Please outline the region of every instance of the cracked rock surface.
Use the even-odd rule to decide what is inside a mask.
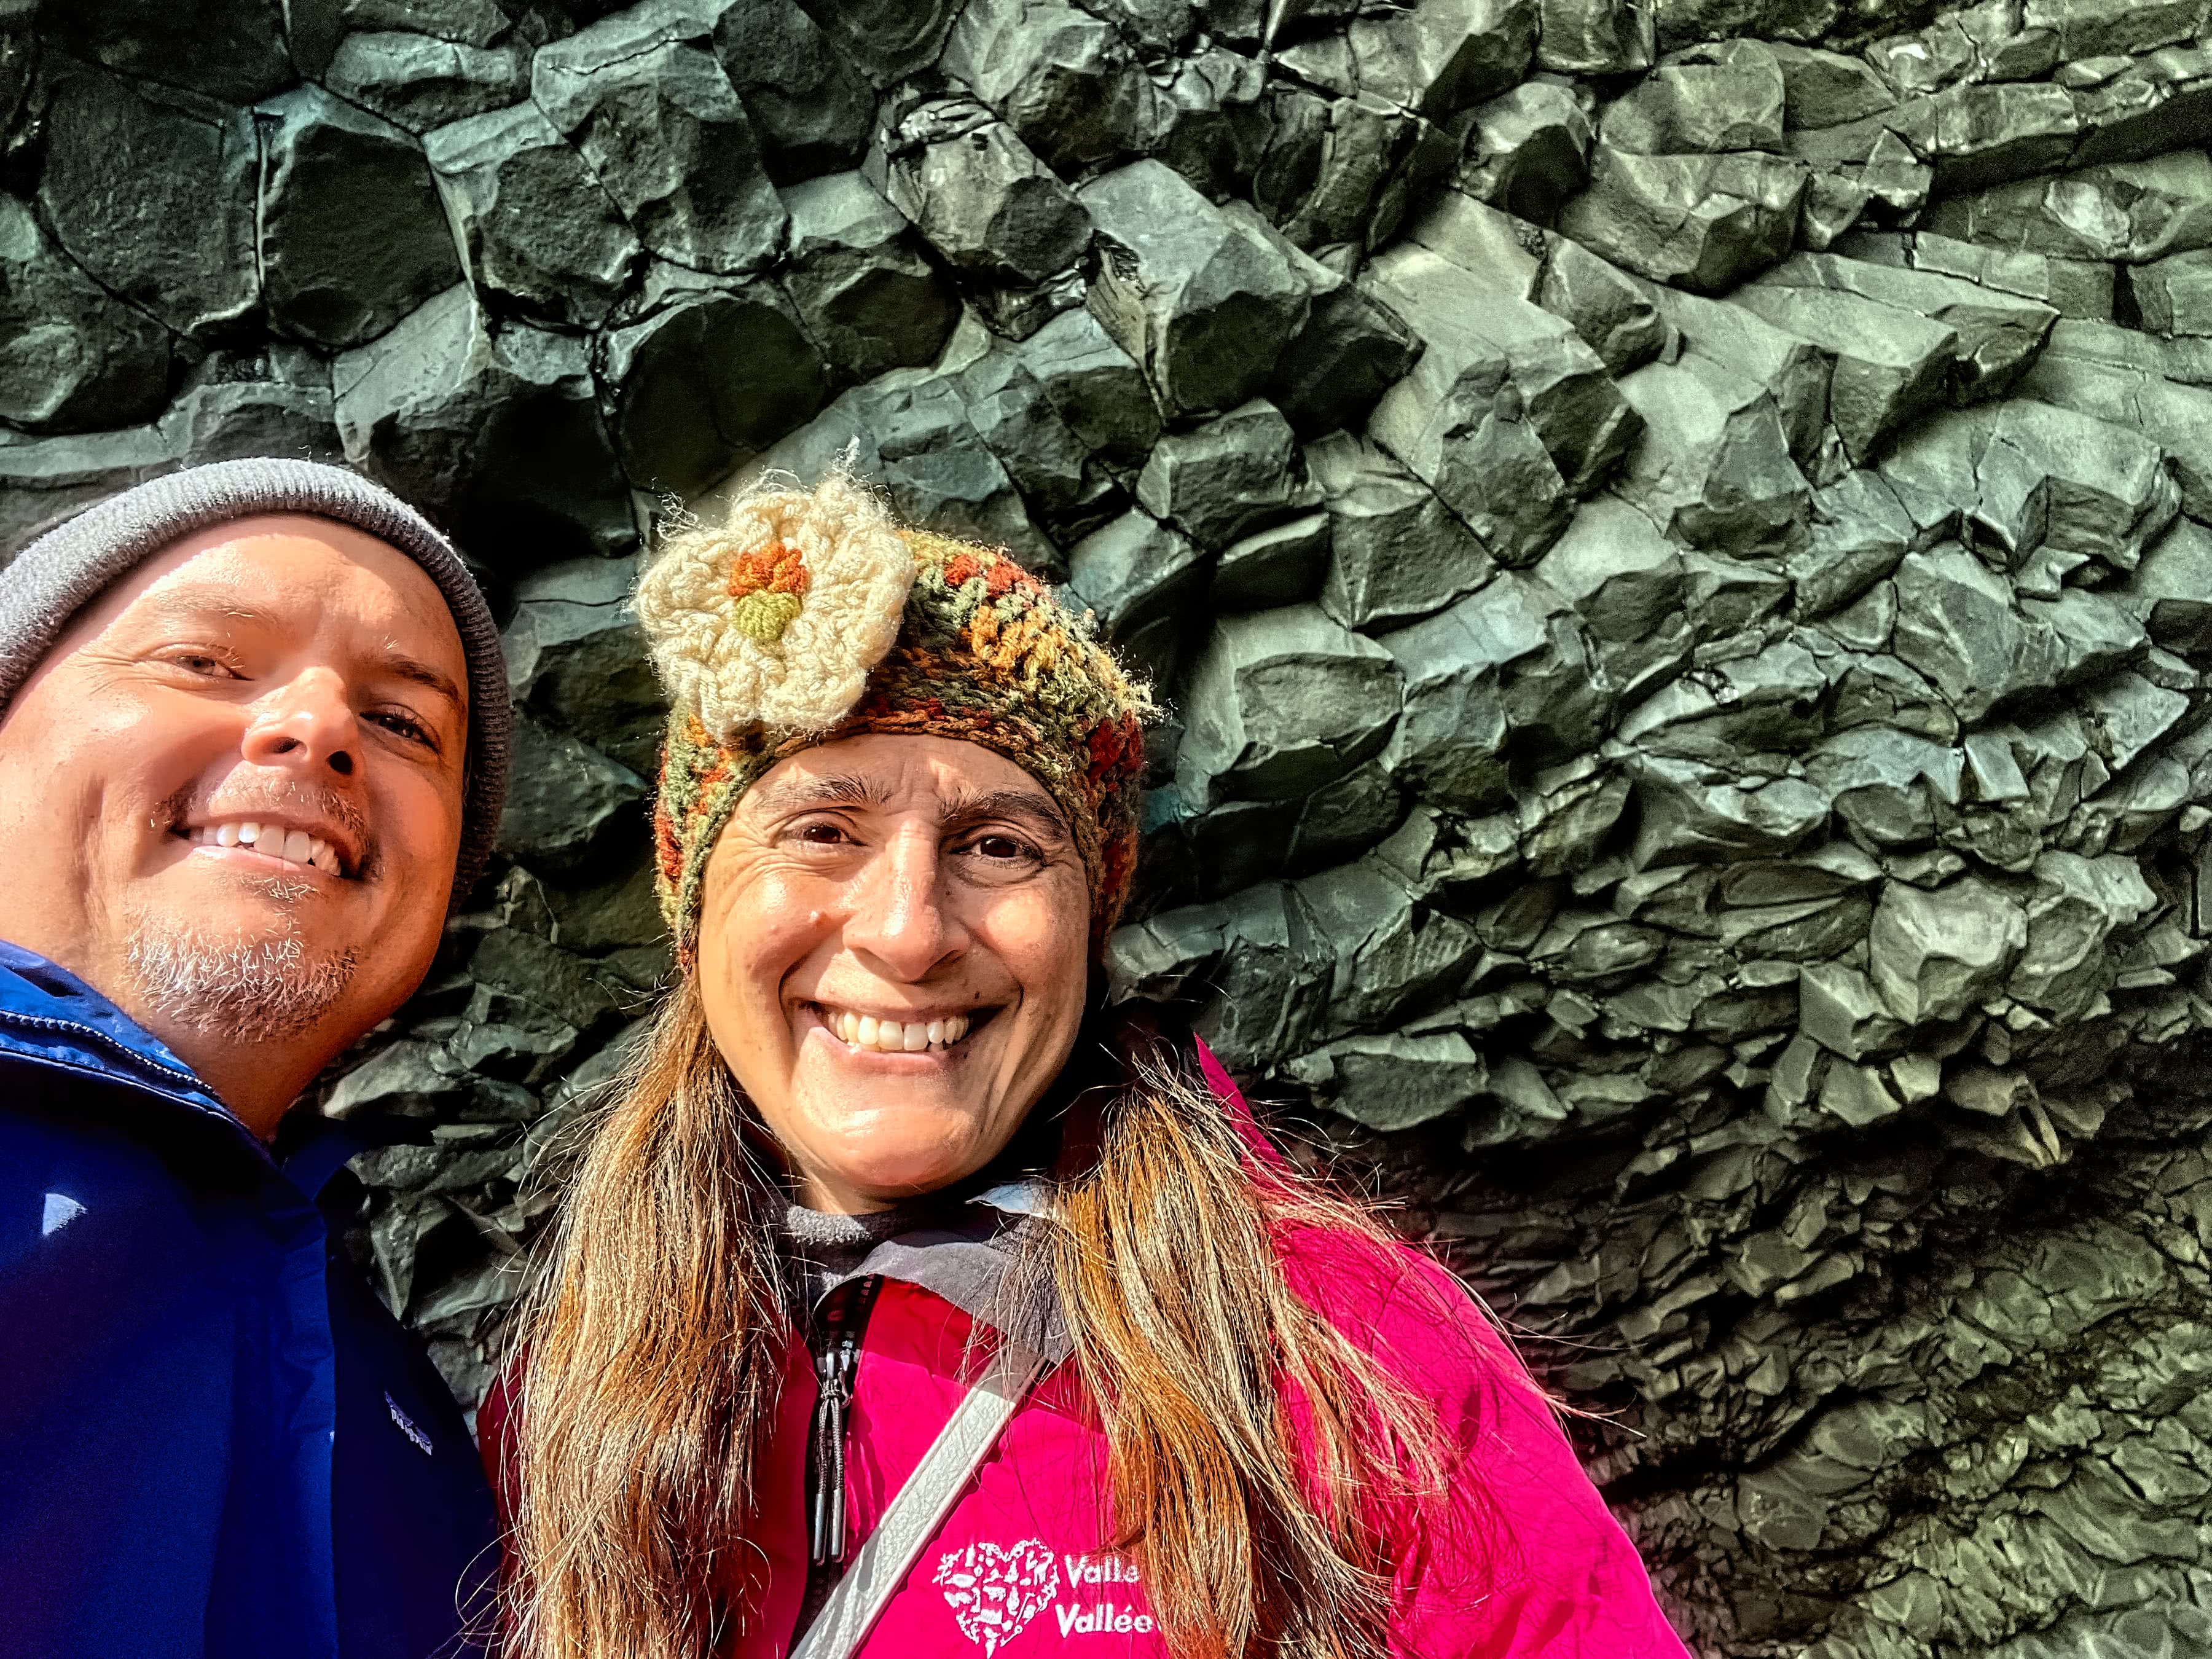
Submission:
[[[1172,1006],[1241,1074],[1297,1153],[1380,1182],[1399,1214],[1516,1321],[1553,1387],[1599,1414],[1571,1425],[1697,1652],[1732,1659],[2051,1659],[2212,1651],[2212,15],[2202,0],[0,0],[0,558],[100,494],[190,462],[249,453],[343,456],[438,517],[479,562],[505,630],[521,757],[497,860],[409,1007],[317,1084],[315,1109],[431,1121],[435,1138],[355,1160],[346,1244],[468,1401],[483,1393],[550,1194],[542,1156],[614,1073],[667,962],[646,854],[659,710],[628,599],[653,515],[675,497],[705,513],[766,467],[816,474],[848,450],[908,515],[1009,547],[1077,598],[1160,695],[1136,901],[1109,951],[1114,994]]]

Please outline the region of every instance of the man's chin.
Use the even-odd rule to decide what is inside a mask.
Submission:
[[[319,1025],[345,997],[359,963],[356,951],[315,946],[289,932],[265,933],[235,928],[220,931],[156,921],[135,927],[127,951],[127,965],[142,1004],[173,1024],[243,1042],[276,1042],[301,1036]]]

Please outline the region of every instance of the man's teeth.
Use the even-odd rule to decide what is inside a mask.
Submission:
[[[295,829],[287,831],[282,825],[242,821],[196,828],[185,832],[191,842],[223,847],[246,846],[267,855],[298,864],[307,864],[335,876],[341,873],[337,849],[326,841]]]
[[[954,1016],[928,1022],[906,1023],[840,1011],[828,1012],[825,1022],[832,1032],[849,1045],[885,1052],[918,1052],[951,1048],[966,1036],[971,1024],[966,1016]]]

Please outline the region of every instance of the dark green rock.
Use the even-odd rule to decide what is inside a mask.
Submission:
[[[155,428],[170,450],[182,462],[191,463],[280,454],[336,463],[343,459],[343,445],[335,423],[333,399],[326,373],[320,380],[305,384],[260,380],[208,381],[186,387],[160,417]]]
[[[935,359],[957,319],[958,306],[910,242],[905,220],[855,171],[811,179],[786,190],[785,203],[790,215],[789,259],[783,283],[835,372],[854,380],[864,380],[890,368],[922,364]]]
[[[514,700],[643,775],[655,768],[666,707],[647,659],[643,637],[629,603],[637,573],[636,560],[590,558],[562,562],[530,574],[514,585],[514,611],[501,638]]]
[[[832,50],[878,86],[887,86],[915,74],[935,62],[960,8],[951,0],[825,0],[809,5],[809,14],[822,27]]]
[[[1527,221],[1549,222],[1560,203],[1580,190],[1587,179],[1594,125],[1584,92],[1571,82],[1542,76],[1525,82],[1474,108],[1472,128],[1454,183],[1460,191]]]
[[[1567,531],[1535,566],[1534,574],[1568,601],[1587,626],[1610,688],[1626,702],[1645,696],[1686,666],[1697,638],[1697,618],[1691,606],[1691,578],[1680,549],[1661,535],[1650,520],[1625,501],[1607,497],[1593,501],[1577,514]]]
[[[282,0],[287,40],[294,64],[304,77],[329,84],[333,65],[350,37],[398,33],[476,49],[491,47],[509,35],[514,22],[495,0]],[[526,62],[527,41],[519,38],[515,41]]]
[[[1776,286],[1754,282],[1736,291],[1731,301],[1832,355],[1828,417],[1853,465],[1866,465],[1885,437],[1942,399],[1960,352],[1960,337],[1942,324],[1840,289]]]
[[[1366,13],[1353,20],[1345,35],[1358,91],[1365,97],[1383,100],[1432,121],[1442,122],[1457,112],[1489,99],[1519,83],[1528,70],[1535,43],[1538,19],[1536,0],[1422,0],[1404,10]]]
[[[1232,201],[1223,207],[1225,216],[1276,250],[1308,288],[1310,298],[1304,324],[1279,349],[1267,388],[1271,399],[1303,434],[1356,426],[1419,354],[1420,343],[1396,315],[1336,270],[1312,258],[1246,204]]]
[[[1405,711],[1384,758],[1391,771],[1418,794],[1446,811],[1472,813],[1494,809],[1504,797],[1509,769],[1516,754],[1555,758],[1573,753],[1593,739],[1610,711],[1610,700],[1583,631],[1561,596],[1546,584],[1516,572],[1504,572],[1468,597],[1430,617],[1386,635],[1381,641],[1405,677]]]
[[[83,3],[52,6],[42,22],[65,50],[136,78],[182,88],[230,103],[248,104],[280,90],[298,78],[285,46],[283,11],[279,0],[83,0]]]
[[[1016,349],[1020,362],[1040,385],[1068,429],[1105,463],[1123,467],[1140,465],[1161,431],[1161,416],[1141,368],[1090,310],[1079,307],[1055,316]]]
[[[0,140],[11,132],[30,89],[40,44],[31,27],[40,0],[11,0],[10,6],[0,7]]]
[[[853,167],[866,147],[873,100],[865,77],[831,43],[815,20],[794,0],[750,0],[726,7],[714,27],[714,51],[751,118],[770,176],[783,183]]]
[[[548,729],[524,713],[514,720],[514,759],[507,799],[500,826],[499,848],[534,869],[581,873],[596,867],[617,841],[635,837],[641,821],[647,787],[634,773],[571,736]]]
[[[2115,260],[2136,264],[2212,246],[2212,159],[2192,150],[2087,169],[2052,178],[2027,179],[1945,200],[1930,210],[1925,228],[1958,240],[2068,259]]]
[[[1144,149],[1147,137],[1158,124],[1159,95],[1127,37],[1108,19],[1063,0],[969,0],[946,40],[942,68],[992,109],[1046,165],[1062,173],[1075,173]]]
[[[1896,106],[1897,95],[1864,58],[1787,43],[1767,43],[1784,79],[1785,127],[1800,131],[1837,126],[1878,114]]]
[[[1851,293],[1920,316],[1956,334],[1948,394],[1954,401],[1970,402],[2002,394],[2011,388],[2040,351],[2058,314],[2055,307],[2027,297],[1991,291],[1990,286],[1924,269],[1879,265],[1833,255],[1798,254],[1759,277],[1761,285],[1820,287]]]
[[[1565,75],[1616,75],[1650,68],[1656,53],[1652,9],[1628,0],[1540,0],[1536,63],[1544,70]]]
[[[1591,186],[1560,210],[1560,229],[1610,261],[1641,275],[1705,294],[1723,290],[1778,260],[1789,250],[1808,180],[1802,164],[1753,151],[1717,155],[1647,155],[1626,153],[1601,142],[1594,154]]]
[[[1449,173],[1456,155],[1449,130],[1389,104],[1356,94],[1323,100],[1304,93],[1285,92],[1275,100],[1273,141],[1262,156],[1254,190],[1255,204],[1296,244],[1307,249],[1354,242],[1370,249],[1382,246],[1395,232],[1409,207]]]
[[[259,161],[252,118],[246,112],[49,58],[46,124],[50,135],[37,198],[46,221],[64,247],[100,285],[183,334],[211,330],[244,317],[259,299],[254,248],[255,191]]]
[[[867,164],[867,177],[953,268],[988,279],[1027,283],[1040,283],[1074,264],[1090,244],[1091,223],[1077,198],[1008,128],[976,104],[940,99],[918,106],[894,127],[886,127]]]
[[[1686,352],[1674,364],[1650,363],[1622,380],[1620,392],[1643,418],[1642,434],[1616,490],[1670,533],[1686,543],[1742,556],[1780,548],[1808,511],[1810,487],[1791,457],[1788,431],[1773,398],[1762,386],[1694,352]]]
[[[2129,270],[2130,291],[2145,327],[2166,335],[2202,336],[2212,333],[2212,249],[2173,255]]]
[[[1772,49],[1758,40],[1738,40],[1674,54],[1604,112],[1601,131],[1604,143],[1617,151],[1644,155],[1711,154],[1743,150],[1781,151],[1786,88],[1781,64]]]
[[[1204,554],[1186,538],[1141,511],[1132,509],[1074,544],[1068,556],[1068,578],[1063,592],[1078,608],[1093,612],[1102,637],[1118,647],[1125,661],[1158,686],[1174,683],[1183,652],[1197,630],[1195,602],[1204,593],[1207,572]]]
[[[1259,164],[1269,137],[1265,94],[1268,74],[1261,63],[1223,46],[1214,45],[1182,62],[1150,112],[1157,125],[1152,153],[1212,200],[1230,196]]]
[[[1914,524],[1893,491],[1876,473],[1853,470],[1831,487],[1813,495],[1808,533],[1789,549],[1785,564],[1800,614],[1811,618],[1838,609],[1859,598],[1874,583],[1891,575],[1914,539]]]
[[[2173,518],[2180,494],[2158,446],[2119,426],[2021,398],[1983,410],[1961,411],[1927,423],[1885,464],[1886,475],[1902,496],[1929,498],[1960,507],[1978,535],[2005,550],[2012,565],[2026,565],[2040,549],[2066,557],[2068,569],[2094,557],[2118,570],[2133,569],[2144,545]]]
[[[1024,351],[991,337],[980,325],[970,323],[945,355],[948,363],[959,360],[958,388],[969,422],[1003,466],[1040,522],[1063,543],[1098,528],[1126,497],[1069,424]]]
[[[636,535],[629,494],[599,412],[583,341],[515,323],[493,324],[463,286],[432,300],[375,342],[338,357],[332,371],[337,418],[349,460],[413,500],[443,514],[476,556],[512,569],[525,569],[568,553],[620,550]]]
[[[1153,516],[1174,524],[1201,548],[1215,551],[1249,532],[1291,514],[1301,504],[1296,435],[1279,411],[1264,399],[1255,399],[1190,430],[1165,435],[1158,442],[1135,483],[1136,498]]]
[[[1307,447],[1306,466],[1328,508],[1328,564],[1318,600],[1328,614],[1347,627],[1365,630],[1390,627],[1441,609],[1488,581],[1496,567],[1477,537],[1431,489],[1376,447],[1342,433]],[[1218,583],[1229,579],[1228,556]]]
[[[532,65],[532,100],[575,149],[647,249],[661,258],[715,275],[741,274],[762,267],[781,251],[787,223],[786,211],[762,164],[762,147],[746,110],[716,58],[702,41],[671,38],[678,30],[652,16],[627,11],[538,52]]]
[[[462,276],[459,258],[422,152],[404,133],[316,88],[307,86],[259,109],[263,151],[259,247],[264,301],[274,330],[325,349],[345,349],[374,337]]]
[[[1249,536],[1223,550],[1216,563],[1206,607],[1216,612],[1261,610],[1300,604],[1318,596],[1330,559],[1333,520],[1328,513],[1314,513]]]
[[[1317,606],[1296,606],[1218,620],[1200,652],[1188,679],[1188,721],[1179,755],[1177,784],[1186,799],[1208,802],[1233,798],[1296,799],[1338,777],[1382,747],[1397,715],[1401,696],[1400,675],[1388,650],[1331,621]]]
[[[2212,532],[2191,519],[2179,518],[2149,547],[2118,598],[2143,622],[2152,640],[2161,647],[2193,656],[2212,648]]]
[[[1216,911],[1219,956],[1207,988],[1212,993],[1195,1023],[1200,1035],[1230,1065],[1249,1065],[1260,1056],[1298,1051],[1310,1042],[1334,968],[1325,942],[1294,887],[1268,882],[1241,891],[1224,902]]]
[[[1396,248],[1373,264],[1370,292],[1397,312],[1425,344],[1413,369],[1377,405],[1368,428],[1376,440],[1428,483],[1474,529],[1494,557],[1505,563],[1526,563],[1557,537],[1575,496],[1594,487],[1620,461],[1642,422],[1571,325],[1425,248]]]
[[[1105,242],[1089,304],[1126,353],[1143,366],[1163,408],[1171,416],[1206,412],[1241,404],[1266,380],[1276,344],[1296,335],[1307,313],[1310,292],[1276,245],[1211,206],[1185,180],[1157,161],[1139,161],[1086,185],[1079,195]]]
[[[11,557],[40,534],[100,499],[175,467],[174,456],[165,438],[151,425],[107,432],[0,442],[0,556]]]
[[[522,42],[509,40],[496,46],[478,46],[416,33],[388,31],[347,33],[337,44],[323,80],[332,92],[416,134],[515,104],[527,96],[530,84],[529,52]]]
[[[139,311],[118,301],[82,272],[43,232],[30,208],[11,198],[0,197],[0,421],[35,432],[66,432],[126,425],[151,417],[167,399],[171,341],[167,330]]]
[[[584,161],[533,103],[459,121],[427,135],[424,146],[472,284],[500,292],[547,321],[592,325],[606,320],[641,252],[638,239]]]
[[[1407,240],[1433,252],[1490,286],[1539,306],[1565,321],[1617,378],[1665,349],[1670,331],[1644,285],[1573,241],[1459,191],[1442,192],[1427,213],[1408,228]]]
[[[720,480],[740,462],[763,451],[814,416],[827,397],[830,381],[823,360],[788,299],[771,283],[680,289],[665,308],[646,320],[606,334],[604,374],[611,392],[611,430],[626,475],[640,488],[689,495]]]

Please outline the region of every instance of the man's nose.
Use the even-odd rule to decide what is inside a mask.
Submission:
[[[358,723],[342,678],[333,669],[310,669],[257,702],[243,744],[244,757],[252,763],[295,770],[303,775],[352,775],[357,766]]]
[[[960,949],[965,931],[948,905],[943,864],[934,834],[914,833],[896,835],[872,858],[859,880],[844,936],[848,947],[874,958],[889,977],[909,982],[918,981]]]

